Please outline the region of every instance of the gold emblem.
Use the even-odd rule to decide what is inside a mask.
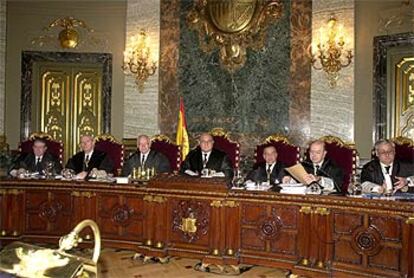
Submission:
[[[246,49],[249,48],[256,50],[263,48],[265,41],[266,32],[269,25],[281,17],[282,13],[282,5],[281,0],[230,0],[226,1],[212,0],[196,0],[187,17],[187,22],[189,26],[197,31],[201,49],[205,52],[210,52],[219,47],[220,65],[230,72],[233,72],[239,69],[245,64],[246,58]]]
[[[229,33],[233,33],[241,31],[252,21],[255,11],[257,4],[256,0],[232,0],[228,1],[208,1],[207,5],[209,14],[212,22],[217,28],[223,32]]]
[[[196,221],[198,220],[194,218],[192,214],[190,214],[188,218],[182,218],[182,222],[180,228],[184,233],[195,233],[197,230]]]

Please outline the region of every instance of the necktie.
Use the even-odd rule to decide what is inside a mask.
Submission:
[[[391,167],[390,166],[386,166],[384,167],[386,174],[385,173],[384,177],[386,188],[386,192],[392,192],[393,186],[392,180],[390,174],[390,169]]]
[[[270,184],[271,170],[271,164],[268,164],[267,171],[266,169],[267,176],[267,180]]]
[[[145,154],[142,155],[141,166],[144,167],[145,161],[146,163]]]
[[[43,169],[41,163],[41,158],[39,157],[37,158],[36,167],[36,171],[40,173],[41,173]]]
[[[316,176],[320,167],[319,165],[314,165],[314,175]]]
[[[206,168],[207,162],[207,153],[202,154],[204,155],[203,162],[203,168]]]
[[[89,161],[89,155],[86,155],[85,157],[83,170],[86,171],[88,167]]]
[[[271,164],[268,164],[268,167],[266,171],[268,176],[269,175],[271,174]]]

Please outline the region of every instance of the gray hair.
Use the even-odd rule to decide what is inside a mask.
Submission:
[[[381,139],[377,141],[376,141],[374,145],[375,151],[377,154],[378,152],[378,151],[381,145],[390,145],[394,150],[395,148],[395,143],[388,139]]]
[[[137,142],[138,142],[143,138],[145,138],[149,144],[151,144],[151,140],[149,136],[142,134],[143,135],[139,135],[137,138]]]

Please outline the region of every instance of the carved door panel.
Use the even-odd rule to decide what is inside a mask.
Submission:
[[[25,234],[39,234],[43,235],[46,234],[62,236],[70,232],[73,227],[73,204],[70,191],[56,192],[46,192],[42,190],[27,190],[25,196],[26,196],[25,209]]]
[[[33,92],[34,94],[33,117],[36,130],[40,130],[50,134],[55,139],[64,142],[64,157],[68,158],[78,151],[79,137],[84,134],[99,135],[102,131],[102,101],[101,97],[102,85],[102,67],[98,65],[66,64],[42,62],[34,64],[34,76],[35,76]]]
[[[410,138],[414,138],[414,56],[402,58],[395,68],[396,72],[396,104],[395,102],[396,110],[396,136],[402,136]]]
[[[97,195],[97,223],[100,229],[103,238],[109,238],[142,242],[143,240],[144,214],[144,205],[142,196],[132,195],[106,194],[102,193]]]
[[[256,255],[265,255],[270,258],[282,258],[289,261],[296,262],[298,258],[298,222],[299,209],[297,206],[279,205],[268,205],[256,203],[241,203],[241,257],[253,257]]]
[[[333,268],[338,269],[347,269],[349,272],[353,270],[375,272],[379,275],[385,277],[398,277],[401,272],[406,272],[407,264],[407,256],[406,252],[407,236],[405,218],[397,215],[393,216],[353,213],[347,213],[340,211],[333,211]]]

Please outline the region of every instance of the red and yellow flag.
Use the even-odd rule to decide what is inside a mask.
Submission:
[[[185,115],[184,105],[182,97],[180,97],[180,105],[178,121],[177,128],[176,140],[176,144],[181,147],[181,156],[183,162],[185,158],[189,151],[189,140],[187,131],[187,127]]]

